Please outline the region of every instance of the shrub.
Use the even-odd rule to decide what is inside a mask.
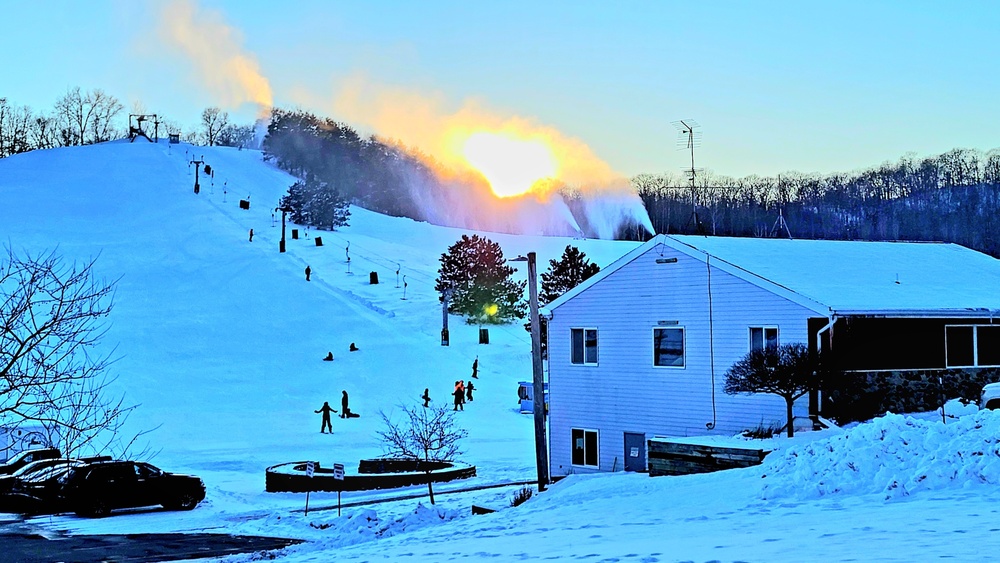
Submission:
[[[510,503],[511,507],[516,507],[522,504],[528,500],[533,496],[533,489],[526,486],[522,486],[514,495]]]

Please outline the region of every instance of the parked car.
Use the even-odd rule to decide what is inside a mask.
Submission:
[[[991,383],[984,386],[981,395],[979,406],[982,409],[1000,409],[1000,383]]]
[[[68,460],[60,458],[52,458],[48,459],[43,459],[31,462],[23,466],[12,473],[7,475],[0,475],[0,494],[6,494],[13,490],[16,483],[25,478],[30,476],[36,472],[43,471],[54,466],[61,465],[65,465]]]
[[[191,510],[206,497],[204,482],[196,476],[177,474],[166,472],[148,463],[131,461],[107,461],[92,463],[72,468],[61,480],[60,500],[70,509],[83,516],[100,517],[105,516],[115,509],[160,505],[167,509],[178,510]]]
[[[8,475],[16,471],[22,467],[32,462],[45,459],[61,458],[61,452],[56,448],[42,448],[22,451],[2,464],[0,464],[0,475]]]

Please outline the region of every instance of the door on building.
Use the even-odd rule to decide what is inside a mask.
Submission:
[[[624,432],[624,467],[625,471],[646,471],[646,448],[645,435],[641,433]]]

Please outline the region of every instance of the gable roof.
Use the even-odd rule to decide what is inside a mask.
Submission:
[[[549,304],[546,308],[551,311],[640,256],[662,245],[719,268],[750,283],[789,299],[824,316],[850,315],[986,317],[1000,313],[1000,260],[955,244],[924,242],[882,242],[774,239],[669,235],[659,235],[625,255],[582,284]]]

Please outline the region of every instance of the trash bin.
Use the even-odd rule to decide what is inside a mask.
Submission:
[[[299,238],[298,233],[298,229],[292,229],[291,231],[292,235],[291,239],[297,239]]]
[[[372,285],[376,285],[379,283],[378,276],[377,272],[373,271],[371,272],[370,273],[370,284]]]
[[[314,238],[315,244],[315,246],[320,247],[318,246],[323,246],[322,238],[320,237],[316,237]]]
[[[489,344],[489,333],[487,328],[479,328],[479,344]]]

